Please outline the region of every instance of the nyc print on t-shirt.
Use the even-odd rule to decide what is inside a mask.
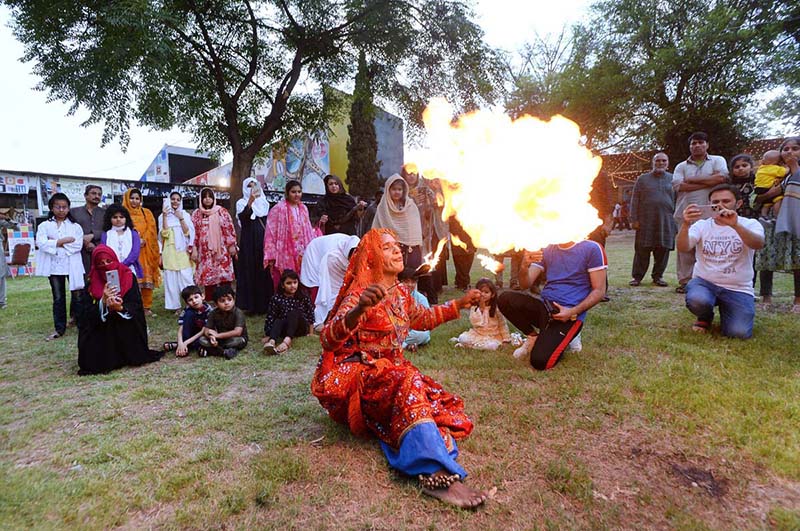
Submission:
[[[696,260],[693,276],[698,277],[724,288],[752,294],[753,262],[754,250],[746,246],[736,231],[733,227],[717,224],[713,219],[699,220],[689,228],[689,243],[696,248]],[[738,223],[749,231],[763,236],[763,228],[758,221],[750,219],[739,217]]]
[[[739,235],[735,234],[716,234],[711,236],[702,242],[702,252],[709,265],[717,265],[715,269],[724,274],[736,274],[736,263],[739,256],[744,250],[744,245]]]

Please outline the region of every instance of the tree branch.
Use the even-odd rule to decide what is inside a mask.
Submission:
[[[240,83],[232,99],[237,102],[238,100],[246,88],[247,84],[251,82],[257,70],[258,54],[258,49],[259,45],[257,29],[257,21],[253,10],[249,0],[245,0],[245,4],[250,17],[251,33],[251,52],[248,71]]]
[[[226,90],[224,73],[223,73],[220,59],[215,50],[213,42],[206,27],[202,17],[196,9],[194,2],[191,2],[192,12],[205,41],[206,47],[212,62],[212,68],[211,72],[214,78],[217,89],[216,91],[223,108],[223,113],[228,124],[228,135],[233,151],[241,146],[241,139],[240,130],[238,122],[238,114],[236,102],[232,100]]]
[[[298,32],[302,33],[304,29],[300,25],[295,19],[291,13],[287,4],[285,0],[280,0],[280,4],[282,9],[286,15],[292,25]]]

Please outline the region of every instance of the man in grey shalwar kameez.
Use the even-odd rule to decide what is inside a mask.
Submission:
[[[653,283],[658,286],[668,286],[667,282],[662,279],[668,263],[670,250],[674,249],[676,228],[673,216],[675,208],[675,194],[672,184],[673,175],[667,171],[669,158],[663,153],[657,153],[653,158],[651,172],[641,175],[635,183],[632,194],[630,218],[636,231],[635,242],[635,252],[633,261],[631,286],[639,286],[649,267],[651,252],[654,260],[652,275]]]

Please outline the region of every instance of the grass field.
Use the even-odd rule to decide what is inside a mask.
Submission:
[[[257,350],[263,322],[255,317],[248,322],[252,343],[236,360],[165,357],[162,362],[101,376],[77,377],[77,336],[73,329],[59,342],[42,341],[52,329],[49,287],[45,279],[9,279],[9,307],[0,313],[0,527],[4,529],[42,528],[353,529],[800,529],[800,321],[787,311],[792,295],[788,275],[776,275],[776,312],[757,315],[754,340],[738,341],[690,332],[691,317],[673,288],[628,287],[633,233],[615,234],[609,240],[611,301],[591,310],[583,335],[583,353],[567,355],[554,370],[536,374],[506,350],[495,353],[454,350],[446,340],[468,327],[466,317],[436,329],[431,345],[408,357],[450,390],[463,396],[477,428],[460,446],[471,485],[499,490],[485,507],[475,512],[452,509],[422,495],[414,484],[389,470],[376,442],[356,439],[329,420],[308,389],[320,350],[317,338],[299,339],[288,355],[267,358]],[[173,337],[175,317],[162,310],[149,322],[152,348]],[[473,281],[485,274],[475,265]],[[673,263],[667,277],[674,286]]]

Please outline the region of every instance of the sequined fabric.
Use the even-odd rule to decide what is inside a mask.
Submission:
[[[404,357],[401,345],[410,329],[429,330],[444,322],[457,318],[459,314],[454,301],[427,309],[418,305],[404,286],[398,286],[378,305],[370,309],[361,316],[354,331],[349,331],[345,324],[345,314],[357,304],[362,288],[347,294],[321,333],[321,342],[324,350],[312,382],[312,392],[335,421],[348,425],[353,433],[362,437],[375,436],[393,448],[398,448],[405,432],[421,422],[435,422],[444,440],[464,438],[471,432],[473,424],[464,412],[464,404],[461,398],[446,391],[435,381],[422,373]]]
[[[384,234],[395,234],[389,229],[373,229],[365,234],[352,256],[336,301],[321,334],[323,352],[311,385],[313,393],[335,421],[348,425],[353,434],[363,437],[376,437],[397,450],[405,432],[424,421],[436,424],[445,442],[465,437],[471,432],[473,425],[465,413],[462,399],[443,390],[437,382],[424,375],[405,358],[401,346],[410,329],[429,330],[444,322],[457,318],[460,314],[454,301],[428,309],[417,305],[409,291],[402,285],[395,286],[381,303],[362,314],[353,330],[347,330],[344,317],[358,302],[360,295],[367,286],[382,281],[383,271],[381,240]]]

